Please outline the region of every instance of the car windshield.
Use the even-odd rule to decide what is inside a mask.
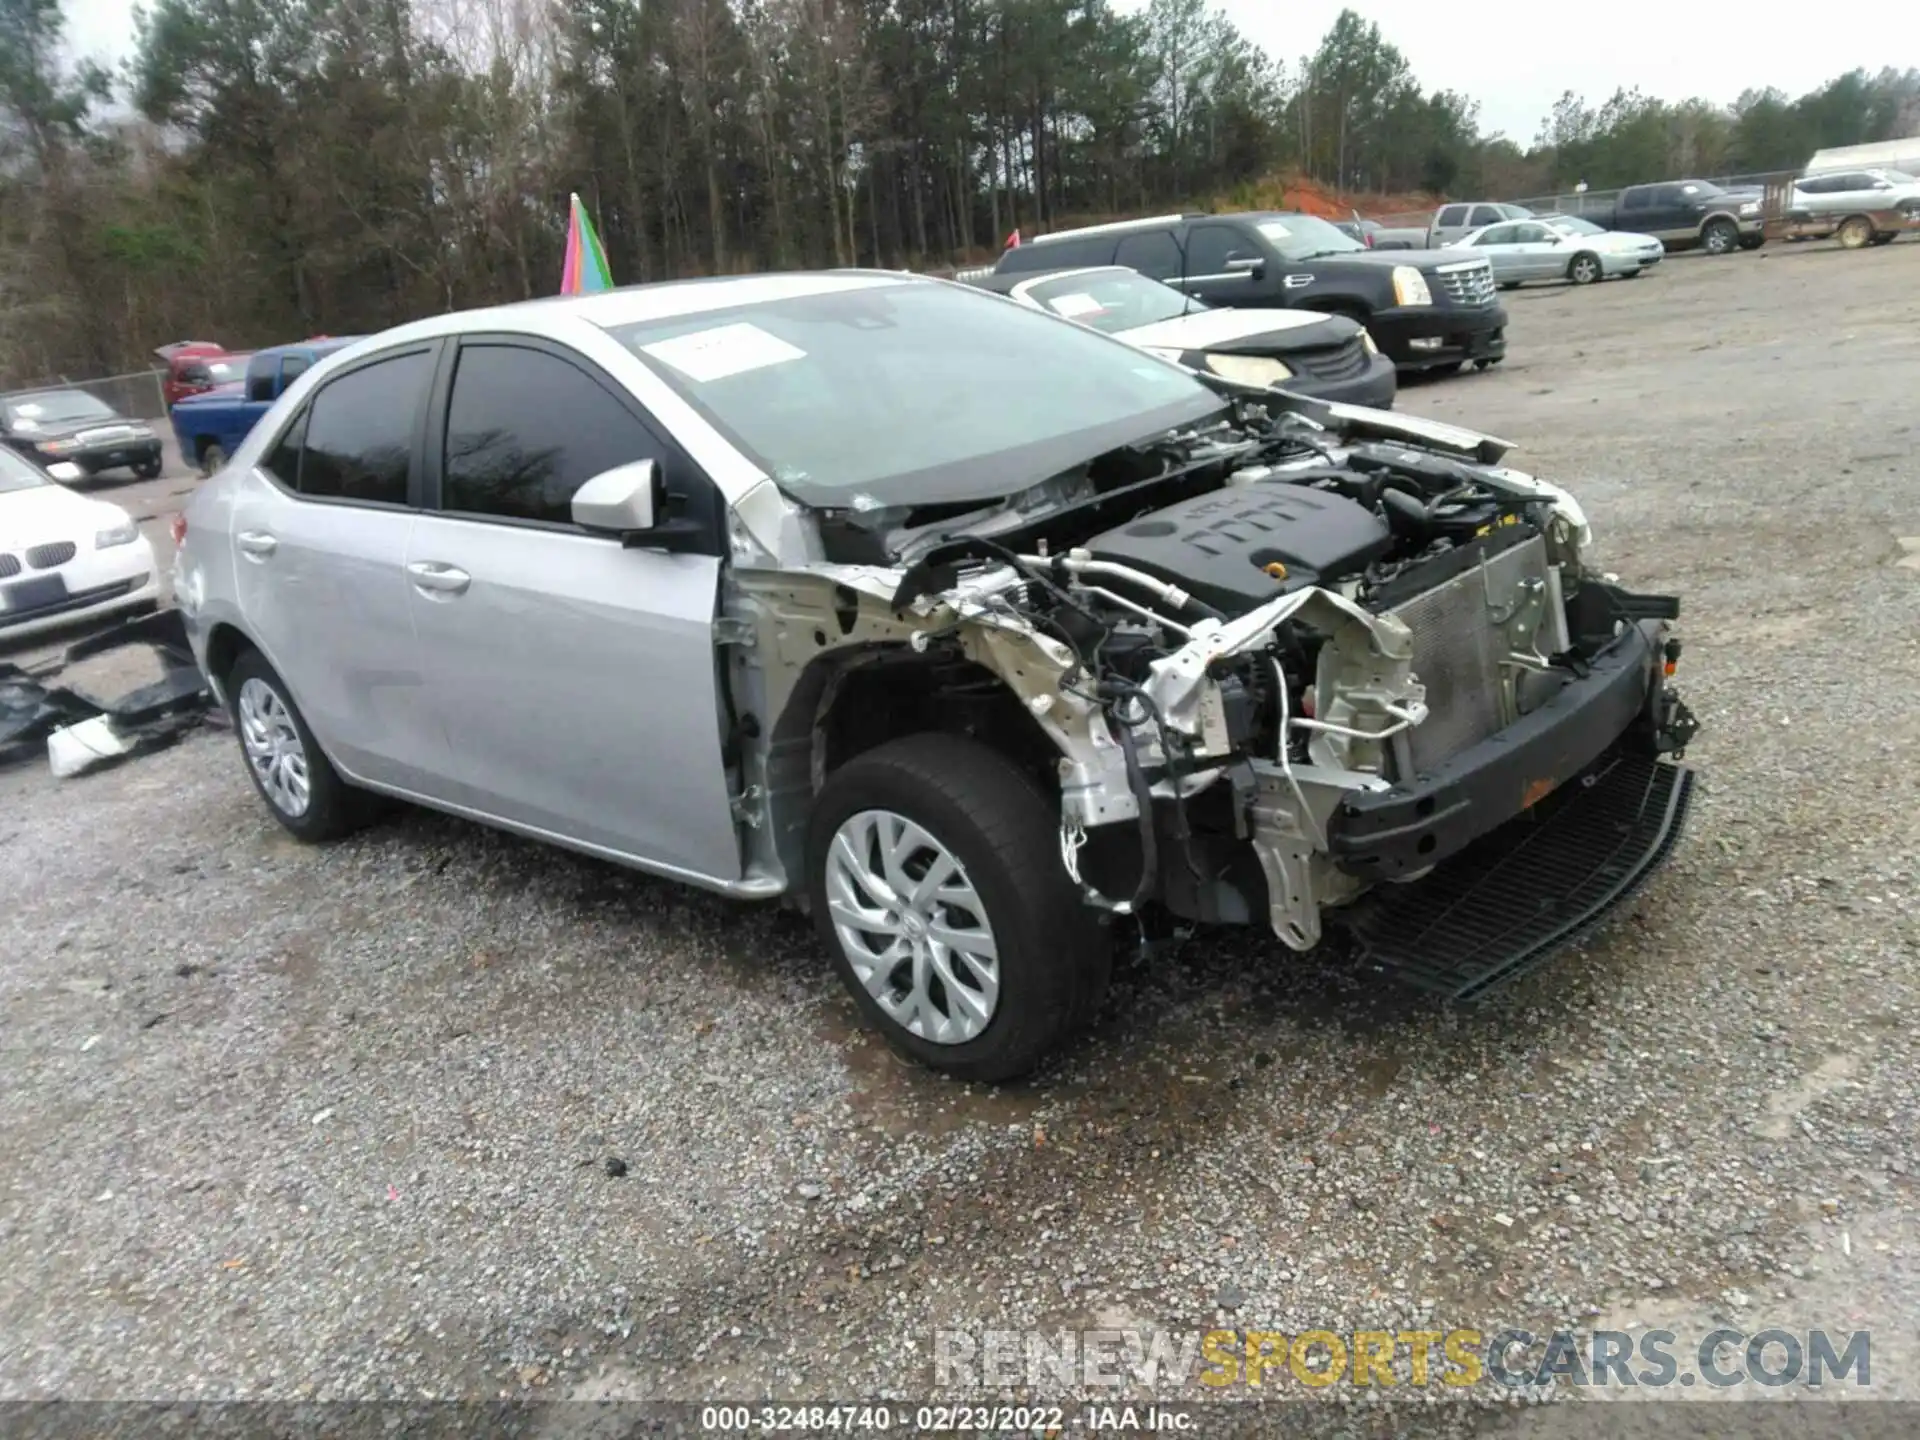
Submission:
[[[1564,233],[1576,235],[1594,235],[1606,233],[1603,227],[1581,217],[1553,217],[1546,222],[1550,228]]]
[[[1330,255],[1366,252],[1366,247],[1327,221],[1310,215],[1288,215],[1259,221],[1257,229],[1286,259],[1295,261]]]
[[[117,419],[111,408],[87,393],[79,391],[48,391],[4,401],[9,418],[17,423],[23,420],[42,424],[94,419]]]
[[[1698,181],[1694,182],[1685,182],[1686,193],[1715,197],[1724,195],[1728,193],[1724,188],[1712,182]]]
[[[9,493],[37,488],[52,483],[36,467],[5,447],[0,447],[0,494]]]
[[[1869,172],[1895,185],[1907,185],[1920,184],[1913,175],[1894,169],[1884,169],[1876,171]]]
[[[1018,492],[1108,450],[1220,412],[1223,400],[1181,369],[1116,341],[996,296],[948,284],[914,282],[819,293],[608,328],[783,488],[806,504],[858,508],[985,500]]]
[[[1127,269],[1111,269],[1034,282],[1028,285],[1023,294],[1054,313],[1110,334],[1158,323],[1209,307],[1168,286]]]

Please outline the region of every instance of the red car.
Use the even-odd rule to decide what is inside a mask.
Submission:
[[[164,403],[169,409],[181,399],[244,378],[250,353],[229,353],[217,342],[186,341],[158,348],[155,353],[166,362],[167,370],[162,382]]]

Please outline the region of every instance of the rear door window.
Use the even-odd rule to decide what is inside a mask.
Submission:
[[[1468,224],[1475,227],[1497,223],[1505,218],[1497,206],[1489,205],[1475,205]]]
[[[1127,266],[1144,275],[1161,280],[1178,277],[1181,272],[1181,254],[1178,244],[1170,233],[1162,232],[1130,235],[1120,240],[1113,263]]]
[[[1443,227],[1456,227],[1464,224],[1467,208],[1463,205],[1449,205],[1442,208],[1437,215],[1435,223]]]
[[[1483,231],[1474,243],[1479,246],[1496,246],[1514,243],[1516,227],[1509,224],[1493,225]]]
[[[431,349],[421,349],[368,364],[327,381],[316,393],[270,457],[266,468],[304,497],[364,504],[404,506],[409,503],[409,486],[416,435],[432,378],[434,355]]]

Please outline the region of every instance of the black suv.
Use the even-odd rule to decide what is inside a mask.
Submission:
[[[1456,371],[1469,360],[1484,367],[1505,358],[1505,317],[1486,258],[1449,250],[1370,250],[1325,220],[1304,214],[1253,212],[1227,215],[1187,213],[1058,232],[1007,249],[994,267],[994,275],[1116,264],[1126,266],[1220,306],[1306,309],[1349,316],[1365,325],[1382,351],[1403,371]]]

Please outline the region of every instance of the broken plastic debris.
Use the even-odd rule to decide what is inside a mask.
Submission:
[[[1510,1228],[1515,1223],[1512,1217],[1502,1212],[1497,1212],[1492,1217],[1494,1223],[1504,1228]]]
[[[90,719],[55,730],[47,737],[49,768],[56,778],[66,778],[80,774],[98,765],[125,756],[132,747],[132,742],[116,732],[109,717],[98,715]]]
[[[94,1034],[86,1038],[79,1048],[83,1052],[89,1051],[97,1045],[102,1037],[98,1034]]]
[[[333,1108],[329,1107],[322,1110],[314,1114],[311,1118],[311,1123],[316,1126],[322,1124],[331,1117],[334,1112]]]

